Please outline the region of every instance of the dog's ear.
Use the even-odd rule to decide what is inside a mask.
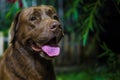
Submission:
[[[18,32],[19,22],[19,18],[21,11],[19,11],[15,16],[10,28],[10,43],[14,43],[16,38],[17,30]]]

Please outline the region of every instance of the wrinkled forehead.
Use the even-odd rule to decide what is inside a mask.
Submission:
[[[42,14],[47,13],[56,13],[56,11],[54,7],[52,6],[44,5],[42,5],[40,6],[27,8],[23,10],[22,10],[21,14],[24,16],[26,16],[32,14],[36,12],[38,12]]]

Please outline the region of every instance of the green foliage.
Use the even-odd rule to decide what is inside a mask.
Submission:
[[[58,74],[57,76],[57,80],[119,80],[120,78],[120,72],[119,71],[115,72],[111,72],[105,71],[108,69],[106,68],[100,68],[102,69],[98,72],[97,70],[96,72],[96,68],[94,69],[89,70],[91,71],[87,71],[83,70],[79,72],[73,72]]]
[[[20,10],[19,5],[17,0],[11,7],[8,12],[5,16],[6,20],[6,21],[10,22],[7,24],[10,24],[14,17],[13,17],[16,13],[16,12]]]
[[[104,42],[101,46],[101,48],[105,50],[106,51],[98,56],[101,57],[102,57],[106,55],[109,55],[110,59],[114,59],[112,57],[116,56],[113,54],[115,54],[111,49],[110,50]]]
[[[62,74],[57,77],[57,80],[94,80],[92,78],[88,73],[84,72],[79,72],[81,73],[74,73]]]
[[[8,35],[8,29],[9,29],[15,15],[21,8],[19,6],[18,0],[16,0],[16,2],[11,4],[9,3],[10,4],[8,5],[12,7],[8,7],[8,10],[6,14],[3,14],[3,17],[5,18],[1,18],[0,27],[1,30],[3,30],[5,35]],[[22,0],[23,2],[23,7],[26,7],[24,8],[29,7],[26,5],[28,5],[26,1],[27,0]],[[2,22],[3,21],[5,22]]]
[[[66,22],[68,23],[64,25],[66,26],[65,29],[66,31],[71,33],[71,32],[75,33],[76,26],[77,27],[79,27],[75,25],[79,25],[79,19],[78,21],[79,17],[79,10],[77,9],[79,5],[80,2],[83,2],[83,0],[74,0],[76,1],[71,1],[71,3],[68,2],[70,1],[66,2],[70,4],[66,4],[65,9],[64,7],[65,12],[64,17],[65,24]],[[72,7],[71,8],[71,6],[72,6]],[[71,21],[72,21],[72,22],[71,23]]]
[[[10,8],[7,14],[5,15],[6,21],[8,21],[9,26],[13,20],[14,17],[12,16],[16,16],[15,15],[21,8],[20,9],[19,4],[17,0],[15,1],[17,2],[13,3],[13,4]],[[28,7],[26,0],[22,0],[23,2],[23,7],[26,8]]]
[[[120,4],[120,0],[115,0],[118,5]]]
[[[102,28],[101,23],[97,23],[99,22],[97,20],[100,15],[99,12],[100,8],[102,7],[103,1],[99,0],[97,0],[93,2],[84,2],[84,0],[78,0],[74,1],[72,5],[73,7],[69,9],[68,10],[65,15],[65,19],[68,21],[73,20],[70,22],[74,24],[67,25],[69,26],[66,30],[71,33],[72,32],[77,33],[75,34],[79,34],[78,39],[82,39],[83,41],[83,45],[85,46],[87,41],[88,35],[89,37],[89,32],[92,31],[92,32],[96,31],[98,34]]]
[[[98,34],[97,35],[96,39],[97,37],[99,41],[99,35],[103,30],[104,32],[104,29],[102,25],[104,23],[101,23],[105,20],[104,19],[101,15],[102,15],[100,12],[101,8],[103,8],[105,4],[105,1],[107,0],[92,0],[94,1],[90,0],[92,1],[78,0],[74,0],[76,1],[71,1],[71,3],[66,4],[67,7],[65,7],[65,15],[64,15],[65,17],[64,18],[66,22],[65,23],[67,22],[67,24],[65,24],[66,28],[65,26],[65,31],[71,34],[71,33],[75,33],[78,37],[78,40],[83,42],[83,46],[86,46],[89,35],[90,37],[90,32],[93,32],[94,34]],[[112,0],[118,10],[118,12],[120,12],[118,6],[120,4],[120,0]]]
[[[117,61],[116,57],[116,53],[114,53],[111,49],[110,50],[104,42],[101,46],[101,48],[105,51],[99,55],[98,58],[101,58],[105,56],[108,56],[108,59],[106,59],[108,64],[110,67],[111,68],[116,68],[118,62]]]
[[[99,1],[101,0],[96,0],[98,1],[88,4],[87,4],[83,7],[83,11],[86,13],[85,18],[80,18],[84,21],[80,24],[82,24],[81,27],[81,32],[82,30],[81,35],[83,39],[83,44],[85,47],[87,40],[88,35],[89,37],[89,33],[90,31],[94,32],[94,30],[98,33],[99,33],[101,28],[99,28],[103,26],[100,26],[100,23],[97,24],[97,22],[96,17],[101,15],[98,13],[100,8],[102,5],[101,6],[102,2]]]
[[[71,15],[73,15],[73,19],[76,21],[77,21],[79,16],[78,14],[79,14],[77,9],[77,5],[78,7],[79,3],[81,0],[75,0],[72,5],[72,8],[70,9],[65,13],[65,17],[69,19]]]

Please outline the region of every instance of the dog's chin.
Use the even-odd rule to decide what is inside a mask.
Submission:
[[[51,60],[55,58],[55,57],[56,56],[52,57],[49,56],[45,54],[47,53],[42,52],[39,53],[40,57],[41,57],[47,60]]]

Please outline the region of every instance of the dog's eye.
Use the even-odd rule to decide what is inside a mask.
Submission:
[[[37,18],[34,16],[33,15],[30,19],[31,21],[35,21]]]
[[[58,18],[57,14],[53,14],[52,18],[58,20],[59,20],[59,16]]]

